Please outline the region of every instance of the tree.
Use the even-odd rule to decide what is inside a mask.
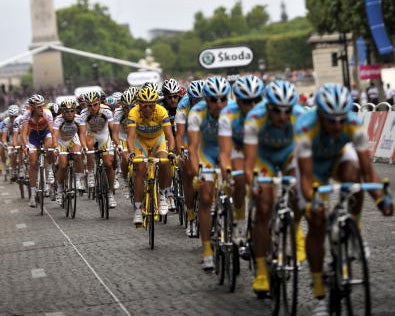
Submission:
[[[127,26],[117,24],[111,18],[108,12],[108,8],[98,4],[90,5],[88,0],[79,0],[77,4],[57,11],[57,19],[59,35],[60,39],[65,46],[90,52],[127,60],[136,60],[144,56],[143,51],[133,49],[133,44],[134,40],[129,31]],[[63,61],[64,75],[72,80],[73,84],[79,84],[92,82],[92,64],[97,63],[100,78],[116,80],[125,79],[130,69],[129,67],[121,66],[70,54],[63,54]]]
[[[306,0],[306,6],[308,10],[308,14],[307,16],[316,31],[321,34],[326,32],[331,33],[336,32],[345,33],[352,32],[354,39],[360,36],[364,36],[368,43],[372,41],[371,33],[366,15],[365,0]],[[395,35],[395,28],[392,27],[395,25],[395,5],[393,0],[381,0],[384,22],[387,27],[387,32],[391,35]]]
[[[251,11],[247,13],[246,17],[246,21],[249,29],[254,30],[258,29],[265,25],[266,25],[269,20],[269,15],[266,11],[267,6],[258,5],[253,7]]]
[[[230,29],[231,35],[240,35],[248,33],[248,27],[246,19],[244,15],[243,14],[242,5],[240,1],[238,1],[231,10],[230,17]]]

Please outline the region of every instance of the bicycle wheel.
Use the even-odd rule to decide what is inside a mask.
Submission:
[[[24,187],[23,178],[18,177],[18,179],[17,180],[20,193],[21,199],[24,199],[25,198],[24,189],[25,191]]]
[[[236,284],[236,279],[239,272],[239,256],[237,244],[233,243],[232,237],[233,233],[233,210],[229,198],[225,198],[223,206],[223,211],[224,221],[223,219],[225,236],[224,255],[224,269],[226,284],[229,292],[234,292]]]
[[[109,217],[109,202],[108,197],[109,187],[107,175],[105,171],[105,169],[102,169],[101,175],[102,179],[101,183],[102,187],[102,191],[101,189],[102,194],[103,206],[103,212],[104,216],[108,221]]]
[[[343,308],[346,310],[348,315],[371,315],[371,301],[369,277],[368,266],[365,250],[360,232],[355,223],[352,219],[347,219],[344,224],[343,229],[340,233],[340,242],[337,248],[339,252],[337,256],[335,287],[331,293],[333,296],[330,300],[331,304],[336,297],[339,302],[334,311],[340,315]]]
[[[155,205],[156,205],[154,197],[155,196],[154,192],[155,188],[154,187],[154,183],[150,183],[149,195],[150,195],[149,199],[149,203],[148,210],[149,211],[148,216],[148,227],[149,241],[149,245],[151,250],[154,249],[154,225],[155,209]]]
[[[297,311],[298,287],[298,267],[296,257],[296,247],[295,224],[293,216],[291,213],[285,213],[283,218],[281,219],[280,230],[278,233],[277,240],[278,244],[272,246],[273,255],[272,253],[271,274],[271,280],[274,308],[273,315],[283,314],[286,315],[296,315]],[[275,234],[277,232],[271,232]],[[282,314],[280,312],[282,308]]]
[[[70,198],[69,194],[70,190],[70,171],[68,168],[66,177],[63,185],[62,203],[65,211],[65,217],[68,218],[70,213]]]
[[[68,180],[69,186],[67,194],[68,196],[68,200],[69,216],[73,219],[75,218],[77,201],[77,197],[76,180],[74,171],[71,167],[69,170],[69,175]]]
[[[44,211],[44,200],[45,182],[45,177],[44,173],[45,173],[44,167],[39,167],[39,189],[38,196],[40,207],[40,214],[43,215]]]
[[[102,182],[101,169],[98,168],[96,171],[95,176],[95,186],[94,197],[98,205],[99,211],[101,218],[104,218],[104,203],[102,191]]]

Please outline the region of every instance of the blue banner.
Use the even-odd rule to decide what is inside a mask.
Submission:
[[[389,40],[385,27],[383,20],[381,4],[381,0],[365,0],[366,7],[366,11],[371,32],[377,48],[378,52],[382,55],[392,53],[394,50],[392,45]]]

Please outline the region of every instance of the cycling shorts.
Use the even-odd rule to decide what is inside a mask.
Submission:
[[[166,140],[164,134],[161,134],[161,135],[155,138],[150,139],[139,137],[137,134],[136,138],[135,145],[134,149],[135,157],[148,157],[148,153],[150,148],[152,151],[152,155],[155,156],[160,152],[163,152],[168,153]]]

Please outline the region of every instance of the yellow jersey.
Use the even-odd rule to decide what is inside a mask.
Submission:
[[[156,104],[153,112],[151,118],[145,118],[141,112],[140,105],[137,105],[129,111],[128,118],[128,127],[136,126],[137,135],[140,137],[150,139],[158,137],[163,134],[163,126],[171,126],[169,116],[167,111],[162,105]]]

